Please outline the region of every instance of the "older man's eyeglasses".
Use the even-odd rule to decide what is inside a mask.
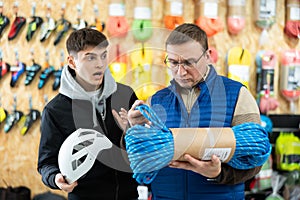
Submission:
[[[184,65],[182,66],[186,69],[191,69],[196,67],[196,65],[204,55],[206,52],[205,50],[197,60],[195,60],[191,58],[191,59],[184,60],[180,62],[177,61],[172,59],[169,59],[167,55],[164,61],[164,62],[168,68],[169,68],[174,71],[177,71],[179,69],[179,65]]]

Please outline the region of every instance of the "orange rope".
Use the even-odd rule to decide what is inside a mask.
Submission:
[[[181,16],[177,16],[167,15],[165,16],[164,17],[164,21],[165,27],[171,30],[172,30],[181,24],[184,23],[184,18]]]
[[[224,28],[223,24],[220,18],[219,17],[215,19],[213,18],[209,18],[204,16],[200,16],[196,21],[195,23],[203,30],[205,31],[208,37],[210,37],[218,33],[219,32],[221,32]]]

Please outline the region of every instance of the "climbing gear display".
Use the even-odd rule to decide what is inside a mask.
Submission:
[[[261,113],[268,113],[268,111],[274,110],[279,106],[279,102],[274,98],[274,85],[275,69],[277,62],[277,58],[274,52],[273,52],[269,50],[262,50],[257,53],[257,54],[255,59],[257,72],[257,99]]]
[[[88,25],[87,21],[85,21],[82,17],[82,9],[80,5],[78,4],[76,5],[77,13],[77,22],[72,24],[72,28],[75,30],[77,30],[87,27]]]
[[[136,3],[134,10],[134,19],[132,23],[132,32],[134,39],[140,42],[144,42],[151,38],[153,31],[151,18],[152,12],[151,14],[150,2],[152,1],[146,0],[147,1],[137,0]]]
[[[300,170],[300,165],[299,161],[300,157],[300,141],[299,137],[295,136],[294,133],[285,132],[281,132],[279,136],[277,137],[275,145],[276,159],[277,163],[277,168],[281,170],[291,171],[296,170]]]
[[[217,0],[196,0],[195,3],[195,24],[197,24],[201,29],[205,31],[208,37],[214,36],[216,34],[222,31],[223,31],[224,27],[223,23],[220,17],[219,16],[219,1]]]
[[[281,56],[280,85],[280,89],[281,93],[284,97],[284,98],[290,102],[290,112],[295,114],[296,110],[296,106],[295,101],[299,98],[300,94],[300,51],[295,49],[290,49],[292,50],[287,50],[283,52]]]
[[[33,123],[37,121],[41,115],[39,111],[35,109],[33,109],[32,104],[32,97],[30,94],[29,99],[29,112],[25,117],[23,124],[21,126],[21,135],[23,135],[23,136],[28,132],[31,127],[32,127]]]
[[[26,66],[26,64],[20,61],[19,60],[19,56],[18,51],[19,50],[15,49],[16,65],[11,66],[10,69],[12,75],[11,77],[10,86],[13,87],[15,86],[21,75],[25,72]]]
[[[13,9],[14,7],[15,18],[10,28],[8,36],[8,40],[12,40],[18,35],[22,28],[26,23],[26,18],[22,17],[23,16],[18,16],[18,3],[16,2],[15,1]]]
[[[61,76],[64,65],[64,52],[65,51],[61,50],[60,55],[60,68],[54,71],[56,72],[52,73],[54,74],[54,82],[52,86],[53,91],[54,90],[57,90],[60,86],[60,84]]]
[[[6,118],[4,128],[4,132],[7,133],[13,128],[13,126],[19,122],[24,114],[23,113],[23,112],[16,109],[17,107],[17,98],[15,94],[14,96],[14,101],[12,113],[9,113]]]
[[[164,3],[165,3],[164,16],[164,24],[166,28],[172,30],[182,23],[184,23],[183,12],[183,4],[182,0],[165,0]]]
[[[1,0],[0,5],[0,37],[5,28],[9,25],[10,21],[8,17],[4,15],[3,14],[3,3]]]
[[[284,32],[287,36],[292,38],[299,39],[300,37],[300,14],[299,16],[300,8],[300,1],[296,0],[287,0],[286,3],[286,14],[285,19],[286,19],[285,23]]]
[[[268,30],[272,27],[276,20],[276,0],[256,0],[258,1],[254,1],[254,12],[255,10],[254,17],[254,21],[257,27],[258,27],[262,30],[259,41],[259,45],[262,46],[269,42],[269,37]]]
[[[127,79],[126,81],[127,62],[127,58],[126,54],[121,55],[121,46],[118,44],[114,45],[115,49],[112,48],[111,52],[113,55],[114,59],[115,58],[109,66],[109,68],[111,72],[112,75],[116,81],[122,83],[126,83]],[[115,54],[112,53],[114,53],[115,51]]]
[[[55,29],[55,21],[51,16],[51,3],[48,3],[47,6],[46,20],[42,23],[41,27],[40,36],[40,42],[43,42],[49,38],[51,34]]]
[[[125,16],[125,6],[123,0],[120,0],[119,3],[113,2],[115,3],[110,2],[109,5],[109,15],[107,21],[107,30],[109,34],[109,35],[113,36],[120,37],[126,36],[129,29],[129,25],[127,20]]]
[[[10,65],[4,61],[3,60],[3,56],[1,48],[0,51],[0,81],[2,77],[10,71]]]
[[[25,85],[29,85],[33,80],[36,77],[37,73],[41,70],[41,66],[35,62],[34,57],[34,53],[33,49],[31,49],[32,63],[32,65],[30,66],[26,66],[26,70],[25,68],[26,74]]]
[[[242,83],[243,84],[249,89],[250,70],[251,64],[251,58],[252,60],[251,54],[249,50],[239,47],[234,47],[230,49],[229,50],[226,57],[227,70],[227,77]]]
[[[240,33],[245,26],[246,22],[245,16],[246,6],[246,0],[229,0],[228,3],[227,7],[228,11],[227,16],[227,25],[229,33],[236,35],[236,34]]]
[[[71,27],[71,23],[67,20],[64,18],[65,10],[66,5],[64,3],[61,8],[61,18],[56,22],[55,29],[56,37],[55,35],[54,45],[57,45],[66,34]]]
[[[67,138],[63,143],[60,148],[58,156],[58,162],[59,168],[64,177],[69,184],[73,183],[88,172],[92,167],[97,157],[98,153],[104,150],[112,147],[112,143],[104,134],[92,129],[83,129],[79,128],[70,135]]]
[[[27,31],[26,36],[26,40],[29,41],[31,40],[34,34],[37,30],[42,24],[43,23],[43,19],[40,17],[35,15],[36,4],[34,1],[32,4],[32,8],[31,15],[32,13],[31,19],[33,19],[29,22]]]
[[[94,12],[95,16],[94,24],[90,25],[90,28],[95,29],[101,32],[103,32],[105,28],[105,23],[102,21],[100,19],[98,6],[95,3],[93,7],[94,8]]]
[[[46,54],[46,60],[44,66],[45,67],[40,76],[40,79],[38,85],[38,89],[39,89],[43,88],[48,81],[51,76],[55,71],[55,69],[53,65],[52,67],[49,63],[49,52],[47,49]]]

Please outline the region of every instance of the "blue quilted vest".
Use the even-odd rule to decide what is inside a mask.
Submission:
[[[205,82],[202,82],[197,85],[201,91],[199,96],[192,108],[189,115],[181,98],[176,92],[176,84],[173,80],[170,86],[158,92],[153,96],[151,101],[152,107],[158,115],[165,123],[168,128],[191,127],[230,127],[239,93],[242,84],[224,77],[218,75],[212,66],[210,72]],[[165,167],[160,171],[151,185],[153,193],[153,200],[192,200],[209,199],[213,200],[222,199],[226,200],[231,199],[244,199],[244,184],[230,185],[225,185],[207,181],[207,178],[201,175],[190,171]]]

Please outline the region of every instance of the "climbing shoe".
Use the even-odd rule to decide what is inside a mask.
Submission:
[[[49,37],[55,28],[55,20],[53,18],[47,17],[47,21],[42,24],[41,27],[40,42],[42,42],[49,38]]]
[[[0,124],[6,119],[7,113],[7,112],[4,108],[0,107]]]
[[[58,89],[60,85],[60,81],[62,72],[62,68],[57,70],[54,72],[55,81],[54,79],[53,88],[52,86],[53,90],[57,90]]]
[[[71,26],[71,23],[65,19],[63,18],[61,18],[56,24],[56,35],[54,43],[54,45],[57,45],[61,40],[66,33],[67,33]]]
[[[20,62],[18,62],[17,66],[12,66],[10,70],[11,70],[12,74],[10,85],[12,87],[14,87],[16,84],[19,78],[25,71],[26,65],[24,63]]]
[[[38,120],[41,114],[40,113],[38,110],[31,109],[29,113],[29,114],[26,115],[25,121],[23,125],[22,126],[21,130],[21,134],[24,135],[26,134],[33,124],[34,122]]]
[[[46,83],[50,77],[54,72],[55,70],[53,66],[50,66],[48,67],[44,70],[40,76],[40,79],[38,85],[38,89],[39,89],[43,88]]]
[[[17,36],[21,29],[26,23],[26,19],[23,17],[16,17],[10,29],[8,36],[8,40],[12,40]]]
[[[0,62],[0,79],[6,74],[10,71],[10,65],[8,63],[1,61]]]
[[[36,75],[41,69],[41,66],[39,64],[35,63],[31,66],[27,66],[26,69],[26,74],[25,85],[29,85],[32,81]]]
[[[24,114],[20,111],[14,111],[14,112],[8,115],[6,119],[5,126],[4,124],[4,129],[5,133],[8,133],[14,125],[18,122],[19,122],[23,115]]]
[[[100,31],[98,32],[103,32],[105,28],[105,23],[100,20],[96,18],[95,20],[95,24],[93,24],[89,27],[91,28]]]
[[[26,36],[26,40],[29,41],[31,40],[33,36],[36,31],[41,25],[43,23],[43,19],[40,17],[34,16],[33,15],[32,20],[33,21],[29,22],[27,31]]]
[[[9,18],[3,15],[2,14],[1,12],[0,17],[0,35],[1,35],[5,28],[9,25],[10,21]]]

